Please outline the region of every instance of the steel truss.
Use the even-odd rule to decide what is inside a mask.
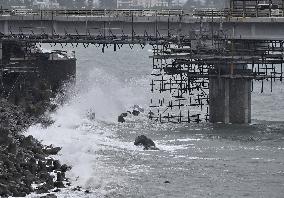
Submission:
[[[171,44],[167,44],[160,46],[154,44],[153,49],[154,53],[153,58],[153,79],[151,83],[151,90],[153,94],[150,106],[152,110],[149,115],[150,118],[163,123],[169,122],[174,123],[186,123],[208,121],[210,113],[208,109],[209,101],[209,87],[210,79],[215,78],[221,79],[224,78],[231,78],[248,79],[252,80],[252,91],[254,86],[253,80],[260,81],[262,85],[261,92],[263,92],[264,81],[270,81],[271,85],[271,92],[273,87],[273,82],[278,81],[283,81],[283,64],[284,42],[275,40],[271,41],[263,40],[228,40],[218,39],[213,42],[208,44],[208,42],[196,44],[196,40],[189,43]]]

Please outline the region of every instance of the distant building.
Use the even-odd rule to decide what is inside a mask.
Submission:
[[[35,0],[33,3],[33,7],[40,9],[58,9],[60,6],[58,2],[56,1],[58,0]]]
[[[144,8],[161,7],[171,7],[173,4],[173,0],[117,0],[117,7],[120,8],[135,8],[139,7]]]
[[[117,0],[117,8],[132,8],[134,5],[134,1],[132,0]]]
[[[117,0],[99,0],[99,7],[105,9],[116,9],[117,7]]]

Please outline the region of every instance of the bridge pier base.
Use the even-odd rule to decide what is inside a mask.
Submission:
[[[209,117],[211,123],[217,123],[219,122],[224,123],[228,123],[245,124],[251,122],[251,80],[243,78],[210,78],[209,87],[209,103],[210,119]]]
[[[3,85],[3,45],[1,40],[0,43],[0,87],[1,85],[0,91]],[[1,92],[0,95],[2,94]]]

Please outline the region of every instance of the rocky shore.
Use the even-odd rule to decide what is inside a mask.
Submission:
[[[6,197],[10,196],[17,197],[22,197],[33,192],[36,193],[48,193],[58,191],[66,185],[70,185],[65,177],[65,172],[71,168],[64,164],[62,166],[59,161],[52,159],[51,155],[56,155],[60,150],[60,148],[51,146],[45,146],[31,136],[26,137],[23,135],[23,131],[33,124],[39,121],[39,119],[28,113],[24,107],[16,106],[3,99],[0,99],[0,197]],[[49,193],[49,197],[57,197],[54,195]]]

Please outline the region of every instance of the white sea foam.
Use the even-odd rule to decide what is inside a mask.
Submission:
[[[71,171],[67,173],[67,177],[71,179],[72,185],[77,186],[77,185],[92,189],[100,194],[107,194],[114,189],[109,186],[115,186],[114,188],[119,188],[114,184],[121,184],[125,181],[123,177],[117,177],[113,174],[109,174],[110,171],[115,172],[115,167],[106,167],[104,163],[100,161],[101,156],[97,152],[104,150],[121,150],[126,149],[134,152],[141,149],[134,146],[132,142],[124,142],[115,137],[115,132],[117,129],[117,118],[122,112],[126,112],[127,109],[135,104],[143,106],[148,102],[145,95],[147,86],[145,78],[132,79],[122,82],[104,71],[103,69],[96,68],[92,68],[84,75],[86,78],[77,80],[76,91],[67,92],[68,101],[50,116],[56,122],[48,128],[43,128],[39,125],[31,126],[25,135],[32,135],[47,145],[52,144],[63,148],[56,157],[62,162],[72,166]]]

